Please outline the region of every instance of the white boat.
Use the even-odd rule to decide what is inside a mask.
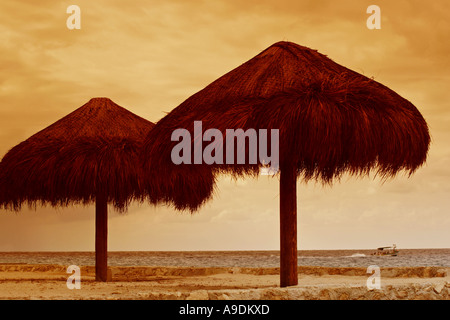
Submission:
[[[397,256],[399,252],[397,249],[395,244],[392,245],[394,246],[379,247],[376,252],[372,253],[372,255],[381,256]]]

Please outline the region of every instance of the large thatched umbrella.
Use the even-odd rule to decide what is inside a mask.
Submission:
[[[138,156],[143,138],[153,128],[154,124],[126,110],[107,98],[94,98],[73,112],[14,147],[5,155],[0,164],[0,206],[8,209],[19,210],[24,202],[34,207],[38,204],[49,204],[55,207],[78,203],[86,204],[96,202],[96,279],[102,281],[107,281],[107,204],[111,202],[118,211],[124,211],[131,200],[141,197],[141,169]]]
[[[249,164],[248,144],[245,164],[225,164],[225,151],[223,151],[223,164],[174,164],[171,160],[171,152],[180,143],[177,139],[171,140],[172,133],[179,128],[188,128],[193,150],[203,139],[194,129],[194,121],[201,121],[203,132],[211,128],[220,129],[224,138],[214,142],[225,150],[226,129],[275,129],[279,129],[280,196],[281,286],[297,285],[297,256],[296,179],[301,178],[306,181],[312,179],[329,183],[346,172],[355,175],[367,174],[372,170],[384,177],[391,177],[402,170],[412,173],[426,160],[430,139],[427,124],[417,109],[409,102],[385,86],[377,82],[338,64],[319,52],[290,42],[279,42],[271,46],[250,60],[215,81],[189,98],[158,122],[147,138],[144,148],[143,161],[152,164],[146,166],[147,180],[158,185],[157,189],[149,187],[147,192],[154,202],[173,203],[176,208],[195,210],[213,195],[214,179],[217,173],[229,172],[238,176],[246,174],[258,176],[262,163]],[[204,141],[203,146],[211,144]],[[187,170],[183,177],[182,170]]]

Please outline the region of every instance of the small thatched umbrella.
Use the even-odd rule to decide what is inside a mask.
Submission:
[[[154,124],[126,110],[107,98],[94,98],[73,112],[14,147],[5,155],[0,164],[0,207],[18,211],[25,202],[34,207],[38,204],[49,204],[55,207],[66,206],[72,203],[96,203],[96,280],[107,281],[107,204],[111,202],[118,211],[124,211],[132,200],[141,198],[141,183],[142,175],[138,157],[143,139],[153,127]]]
[[[149,187],[147,192],[154,202],[173,203],[176,208],[195,210],[213,195],[214,178],[217,173],[228,172],[238,176],[246,174],[258,176],[262,163],[249,164],[248,145],[245,164],[186,164],[174,165],[171,160],[171,151],[180,142],[171,140],[172,133],[179,128],[189,129],[192,148],[203,139],[193,132],[194,121],[202,121],[203,132],[211,128],[220,129],[224,140],[216,141],[225,151],[226,129],[279,129],[280,192],[281,286],[297,285],[297,255],[296,180],[299,176],[306,181],[313,179],[328,184],[346,172],[355,175],[364,175],[373,170],[387,179],[402,170],[412,173],[425,162],[430,142],[428,127],[423,117],[411,103],[383,85],[336,63],[317,51],[289,42],[279,42],[271,46],[250,60],[215,81],[189,98],[158,122],[154,129],[150,132],[145,143],[143,161],[152,164],[146,166],[147,181],[157,182],[158,189]],[[183,169],[187,170],[184,176],[180,176]],[[196,188],[195,194],[188,188]]]

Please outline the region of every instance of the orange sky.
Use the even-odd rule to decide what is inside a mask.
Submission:
[[[266,1],[211,0],[147,1],[25,1],[1,0],[0,7],[0,150],[1,157],[12,147],[84,104],[92,97],[104,96],[142,117],[155,122],[191,95],[277,41],[288,40],[320,51],[339,63],[383,83],[416,105],[429,124],[433,140],[427,164],[411,178],[400,176],[383,184],[377,179],[346,178],[331,188],[298,182],[299,249],[371,248],[396,243],[399,248],[450,247],[450,130],[449,55],[450,17],[447,0],[425,1],[326,1],[286,0]],[[278,179],[266,177],[235,181],[225,177],[218,183],[219,191],[215,198],[193,216],[176,212],[168,207],[132,206],[124,216],[110,210],[109,231],[109,250],[228,250],[279,249],[278,215],[279,211]],[[24,210],[18,213],[0,210],[0,251],[94,250],[94,206]],[[381,9],[381,30],[370,30],[366,28],[367,6],[377,4]],[[76,3],[81,9],[81,30],[68,30],[66,7]]]

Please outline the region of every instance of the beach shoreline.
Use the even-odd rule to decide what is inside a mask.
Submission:
[[[299,285],[287,288],[279,288],[279,268],[204,267],[128,266],[129,267],[115,266],[109,267],[111,281],[104,283],[95,281],[95,266],[80,266],[80,289],[69,289],[66,282],[72,274],[67,272],[68,266],[52,264],[30,264],[2,263],[0,267],[0,299],[5,300],[217,300],[413,300],[449,300],[450,286],[450,267],[406,267],[380,268],[380,289],[369,289],[366,282],[370,276],[366,268],[340,268],[305,266],[299,266]]]

